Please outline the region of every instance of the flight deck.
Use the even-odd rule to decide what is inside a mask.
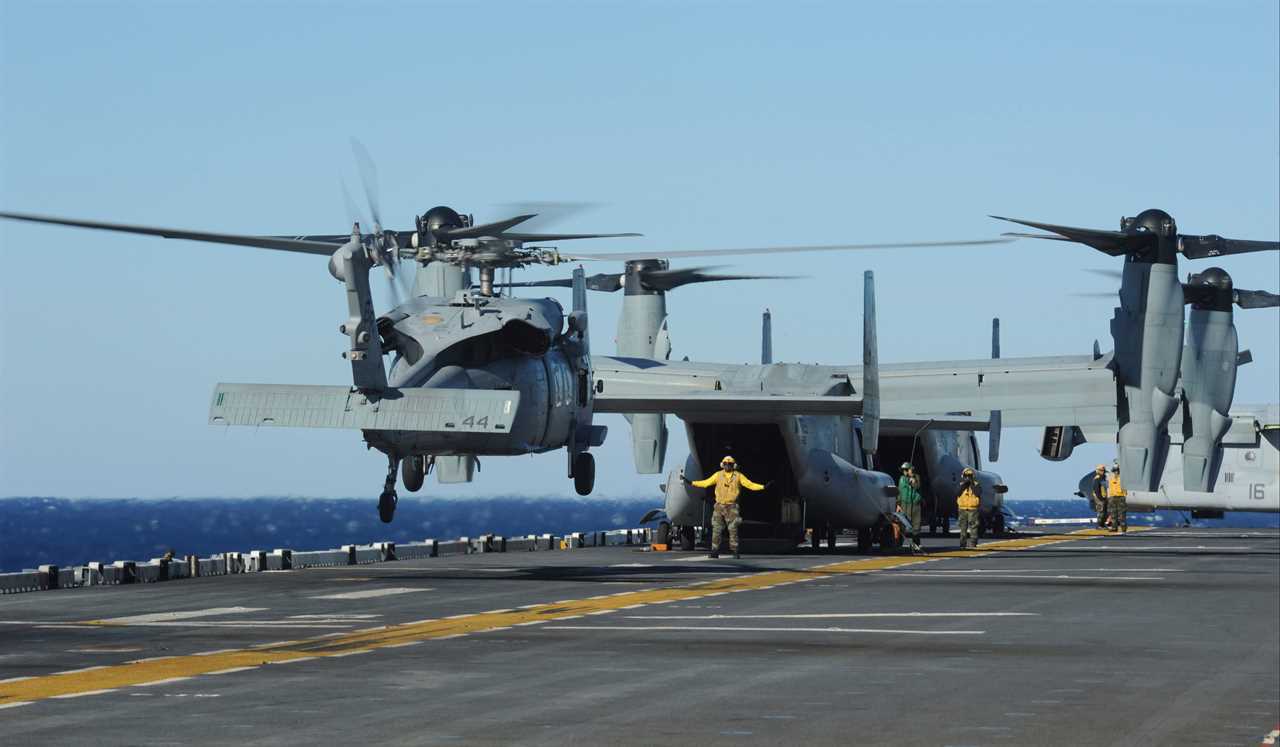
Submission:
[[[549,552],[493,552],[0,596],[0,744],[340,743],[455,744],[563,743],[800,744],[1260,744],[1280,726],[1280,532],[1269,530],[1148,529],[1122,536],[1065,528],[986,542],[976,551],[957,551],[955,537],[924,538],[929,555],[859,555],[850,547],[712,560],[703,553],[651,552],[632,544]]]

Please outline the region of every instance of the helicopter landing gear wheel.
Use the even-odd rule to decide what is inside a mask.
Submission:
[[[404,488],[410,492],[416,492],[422,488],[425,479],[426,465],[426,458],[422,455],[413,455],[403,460],[401,467],[401,477]]]
[[[384,492],[380,495],[378,507],[379,517],[383,523],[390,523],[394,520],[394,515],[398,500],[397,494],[393,491],[389,492]]]
[[[389,457],[389,464],[388,473],[384,483],[384,488],[379,497],[378,512],[382,523],[389,523],[393,520],[398,498],[395,491],[396,475],[399,461],[394,457]]]
[[[658,524],[654,534],[653,543],[669,546],[671,539],[672,527],[669,522],[663,521]]]
[[[827,532],[827,541],[828,549],[835,550],[837,546],[837,531],[833,528],[829,528]]]
[[[595,463],[593,455],[585,451],[575,456],[573,467],[573,479],[576,492],[581,496],[589,496],[594,487],[595,473]]]
[[[992,533],[996,536],[1004,536],[1006,533],[1006,528],[1004,516],[1003,514],[998,514],[994,517],[993,522]]]
[[[863,554],[869,553],[872,545],[872,532],[871,528],[859,528],[857,531],[857,549],[858,553]]]
[[[687,552],[695,550],[695,528],[692,526],[681,526],[679,530],[680,549]]]

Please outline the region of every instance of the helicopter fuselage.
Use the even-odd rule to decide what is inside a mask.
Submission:
[[[451,299],[428,296],[415,297],[379,318],[378,327],[384,349],[395,354],[387,382],[395,389],[415,388],[516,391],[520,394],[518,408],[509,431],[460,433],[384,430],[364,430],[366,442],[397,459],[415,455],[513,455],[544,452],[564,447],[571,439],[580,408],[589,408],[589,361],[564,329],[566,317],[560,304],[553,299],[518,299],[476,296],[463,292]]]

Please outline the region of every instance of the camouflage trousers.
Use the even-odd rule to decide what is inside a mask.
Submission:
[[[1097,515],[1097,526],[1100,528],[1106,528],[1108,520],[1108,499],[1104,498],[1100,499],[1096,498],[1093,501],[1094,505],[1093,507]]]
[[[737,552],[739,544],[739,527],[742,521],[739,512],[739,508],[736,503],[728,504],[716,503],[713,510],[712,521],[712,541],[711,548],[712,552],[718,552],[721,545],[722,535],[727,525],[728,531],[730,548],[732,552]]]
[[[1127,502],[1124,496],[1108,497],[1107,511],[1109,515],[1111,528],[1116,531],[1127,531]]]
[[[960,510],[958,520],[960,532],[960,538],[961,548],[977,548],[979,521],[978,511],[974,509],[972,510]]]
[[[922,515],[921,502],[917,501],[913,503],[907,504],[902,507],[903,513],[911,523],[912,528],[910,534],[913,543],[919,544],[920,527]]]

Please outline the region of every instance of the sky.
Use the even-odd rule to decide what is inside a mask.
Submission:
[[[5,209],[241,233],[339,233],[350,229],[339,182],[358,185],[348,139],[356,135],[376,159],[384,221],[400,228],[437,203],[495,220],[511,202],[559,200],[593,204],[556,229],[643,233],[645,237],[573,244],[577,250],[612,251],[984,238],[1008,229],[989,213],[1106,229],[1150,206],[1170,211],[1184,232],[1267,240],[1280,238],[1280,16],[1276,2],[878,3],[581,2],[577,3],[0,2],[0,205]],[[351,378],[337,324],[346,315],[343,291],[318,257],[2,222],[0,246],[0,496],[370,496],[380,491],[386,461],[353,431],[214,428],[205,422],[216,381],[345,385]],[[992,317],[1001,317],[1005,357],[1087,353],[1097,338],[1107,350],[1112,302],[1071,295],[1114,288],[1087,269],[1118,269],[1118,261],[1079,245],[1025,240],[993,247],[742,257],[733,272],[802,275],[790,281],[728,283],[680,289],[668,299],[674,356],[721,362],[758,362],[760,312],[773,309],[777,361],[846,362],[860,359],[861,271],[876,271],[882,362],[986,357]],[[1006,431],[998,469],[1016,498],[1067,496],[1094,462],[1111,459],[1113,447],[1088,444],[1063,464],[1038,458],[1039,430]],[[571,494],[563,451],[539,456],[484,459],[475,484],[427,487],[424,495]],[[1236,402],[1267,402],[1280,398],[1280,314],[1265,310],[1237,314],[1236,325],[1255,362],[1240,371]],[[625,421],[601,415],[611,434],[598,453],[597,496],[658,495],[659,477],[634,474]],[[1256,255],[1221,260],[1240,287],[1280,291],[1280,257]],[[593,349],[610,353],[621,297],[591,294]],[[675,419],[667,465],[684,463],[683,430]],[[525,279],[559,275],[555,269],[534,269]],[[1183,274],[1210,265],[1183,261]]]

